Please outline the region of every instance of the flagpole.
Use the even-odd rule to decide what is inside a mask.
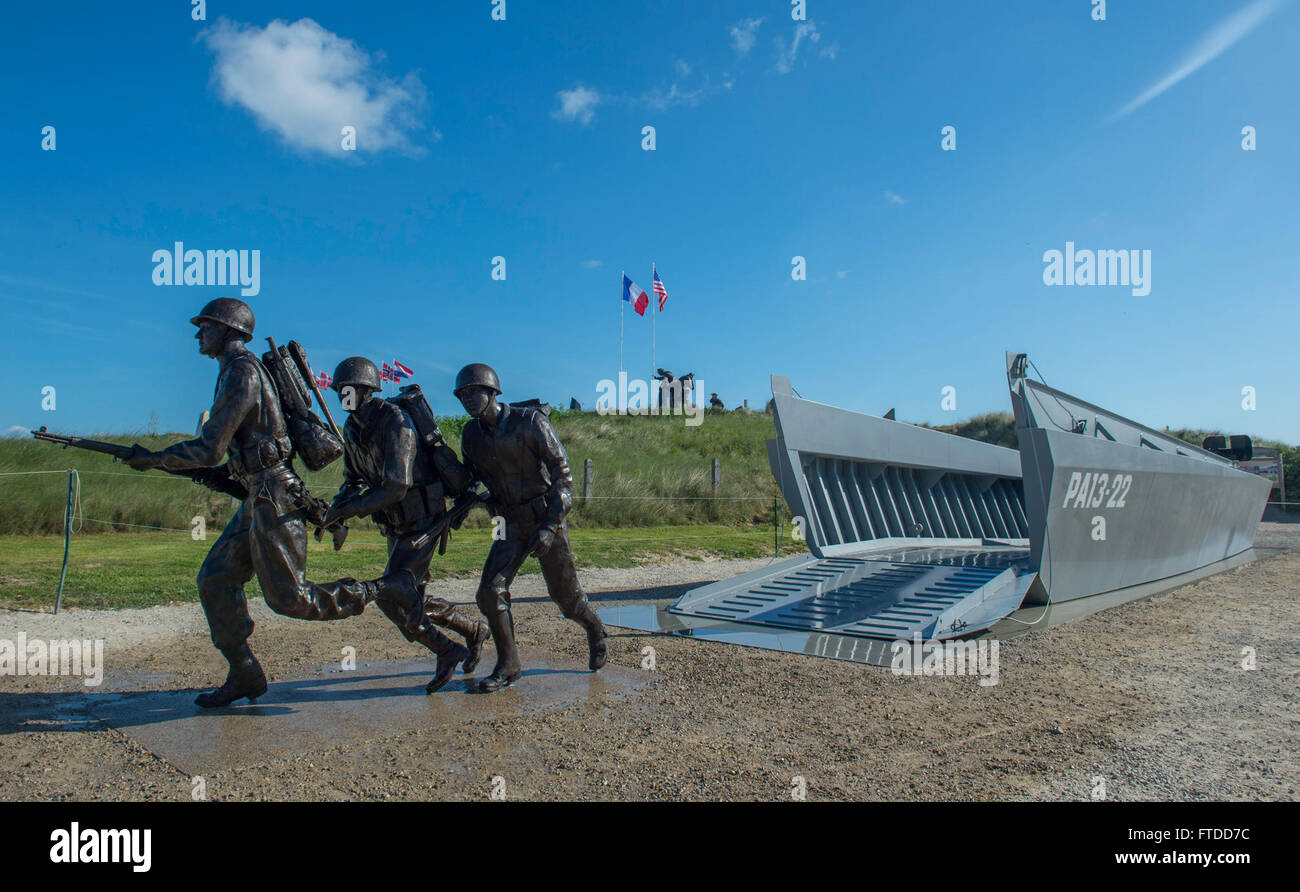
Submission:
[[[624,324],[624,313],[623,306],[626,302],[622,296],[622,291],[620,291],[620,298],[619,302],[620,308],[620,327],[619,350],[619,372],[622,373],[623,369],[623,346]],[[626,278],[624,269],[621,274],[623,279],[627,279]],[[620,289],[624,288],[622,279],[620,282]]]
[[[651,375],[651,381],[658,370],[655,363],[655,330],[658,311],[657,303],[658,299],[657,294],[652,297],[655,307],[652,317],[652,352]],[[653,284],[656,268],[652,260],[652,296],[654,292]]]

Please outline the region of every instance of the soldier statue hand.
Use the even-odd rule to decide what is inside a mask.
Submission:
[[[149,450],[138,444],[133,444],[131,456],[125,459],[125,463],[134,470],[145,471],[160,468],[162,459],[160,453]]]
[[[538,529],[533,538],[533,546],[532,553],[538,555],[544,554],[551,548],[555,540],[555,531],[548,526],[543,526]]]
[[[337,523],[358,515],[354,507],[354,502],[350,499],[343,499],[345,500],[335,502],[327,511],[322,521],[322,527],[329,527]]]

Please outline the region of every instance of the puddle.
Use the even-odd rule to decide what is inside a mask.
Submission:
[[[386,738],[425,728],[461,724],[470,720],[534,713],[602,697],[609,692],[633,692],[649,684],[650,674],[607,666],[596,674],[575,663],[561,663],[541,653],[523,649],[524,676],[506,691],[486,696],[470,689],[476,678],[457,676],[436,694],[428,695],[423,690],[432,673],[432,664],[422,661],[362,664],[348,673],[333,667],[304,678],[274,682],[254,706],[246,701],[225,709],[203,710],[192,703],[198,691],[111,693],[87,697],[83,711],[129,737],[183,771],[199,774],[258,764],[306,752]],[[488,673],[480,667],[479,678]]]

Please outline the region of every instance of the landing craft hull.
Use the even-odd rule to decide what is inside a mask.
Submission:
[[[1034,381],[1013,375],[1009,381],[1018,434],[1031,545],[1030,564],[1039,577],[1027,594],[1026,604],[1059,603],[1135,586],[1192,571],[1250,549],[1271,487],[1268,481],[1237,469],[1230,461]]]

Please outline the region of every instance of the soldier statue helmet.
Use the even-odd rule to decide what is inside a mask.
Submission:
[[[464,390],[474,386],[480,386],[488,388],[498,395],[502,393],[498,376],[492,367],[483,363],[474,363],[464,366],[457,375],[453,394],[460,399]]]
[[[341,394],[344,387],[361,387],[368,388],[370,392],[382,390],[382,384],[379,371],[372,361],[364,357],[357,356],[344,359],[335,369],[331,386],[335,391]]]
[[[255,326],[254,314],[246,302],[233,298],[218,298],[207,303],[197,315],[189,321],[198,328],[195,337],[199,342],[200,353],[216,359],[231,340],[246,341],[252,337]]]
[[[255,319],[251,308],[243,301],[233,298],[218,298],[211,301],[203,307],[199,314],[191,318],[190,323],[199,327],[203,321],[219,322],[251,339],[255,326]]]

